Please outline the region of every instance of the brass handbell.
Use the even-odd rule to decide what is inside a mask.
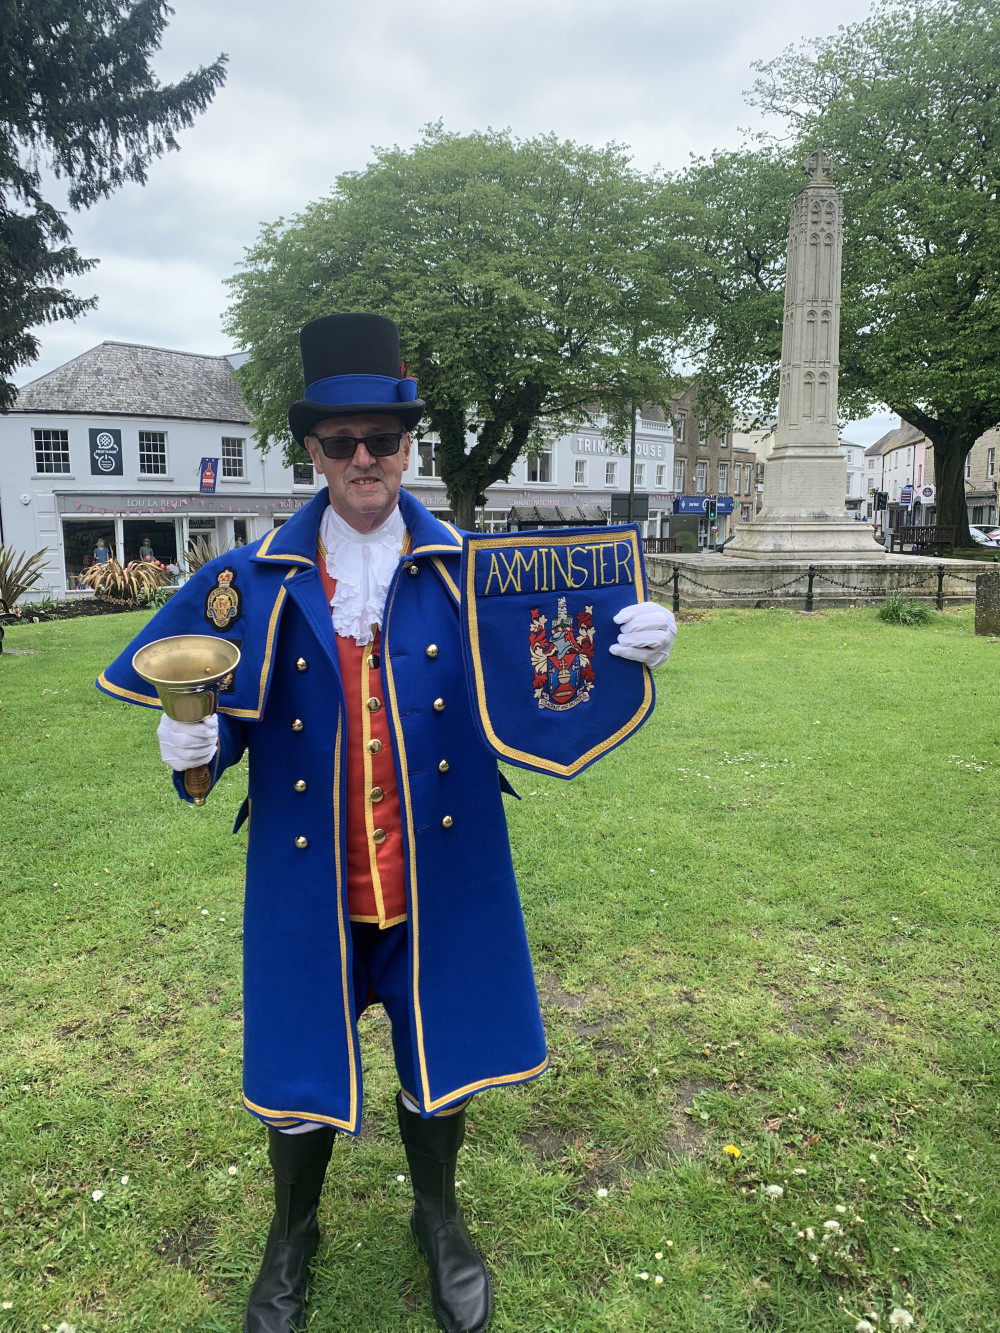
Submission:
[[[237,668],[241,655],[235,644],[207,635],[179,635],[152,641],[133,655],[132,665],[137,674],[156,689],[166,715],[178,722],[192,722],[204,719],[216,712],[219,686]],[[184,772],[185,789],[197,807],[203,805],[212,782],[209,765],[202,765]]]

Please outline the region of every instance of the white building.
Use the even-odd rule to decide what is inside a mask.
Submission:
[[[841,438],[839,442],[839,449],[846,462],[846,508],[859,517],[863,512],[863,503],[867,496],[865,480],[865,454],[864,447]]]
[[[0,417],[0,543],[26,554],[48,547],[46,571],[29,596],[61,596],[75,591],[79,574],[90,564],[99,537],[124,563],[135,558],[146,537],[162,563],[179,562],[190,540],[202,535],[219,549],[258,538],[304,505],[317,489],[311,463],[286,467],[277,448],[264,455],[256,446],[250,415],[232,371],[236,358],[212,357],[107,341],[22,388],[10,414]],[[628,493],[630,460],[608,438],[600,419],[556,440],[536,456],[517,460],[510,480],[490,486],[479,526],[503,528],[513,506],[536,506],[541,510],[595,506],[610,512],[612,495]],[[637,414],[635,492],[649,502],[645,535],[668,535],[675,497],[673,426],[651,414]],[[403,484],[431,511],[447,516],[448,500],[438,469],[434,436],[416,440]]]

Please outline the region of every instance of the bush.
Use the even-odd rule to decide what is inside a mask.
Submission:
[[[194,574],[218,555],[234,549],[232,543],[227,543],[217,550],[214,542],[204,537],[200,536],[189,539],[186,555],[186,562],[189,574]]]
[[[4,611],[13,611],[16,601],[42,577],[48,548],[44,548],[30,556],[20,555],[11,548],[0,545],[0,608]]]
[[[898,595],[889,595],[877,612],[878,618],[886,623],[910,626],[926,624],[932,619],[932,611],[925,603],[914,600],[908,600]]]
[[[116,560],[110,559],[103,564],[90,566],[79,577],[78,586],[93,588],[96,597],[111,601],[145,603],[151,594],[169,582],[170,574],[165,567],[157,562],[133,561],[124,566]]]

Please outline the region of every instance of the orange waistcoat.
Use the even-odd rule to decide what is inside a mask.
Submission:
[[[335,635],[347,713],[346,804],[347,881],[349,914],[352,921],[376,923],[383,929],[407,919],[401,814],[389,727],[385,711],[380,670],[380,632],[376,629],[369,644],[359,647],[353,639]],[[337,586],[326,568],[325,551],[320,543],[317,564],[328,602],[332,602]]]

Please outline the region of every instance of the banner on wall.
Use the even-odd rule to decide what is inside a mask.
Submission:
[[[90,470],[92,475],[123,476],[123,462],[120,429],[104,428],[90,428],[89,433],[90,457]]]
[[[219,458],[202,457],[200,467],[200,494],[214,494],[216,490]]]

